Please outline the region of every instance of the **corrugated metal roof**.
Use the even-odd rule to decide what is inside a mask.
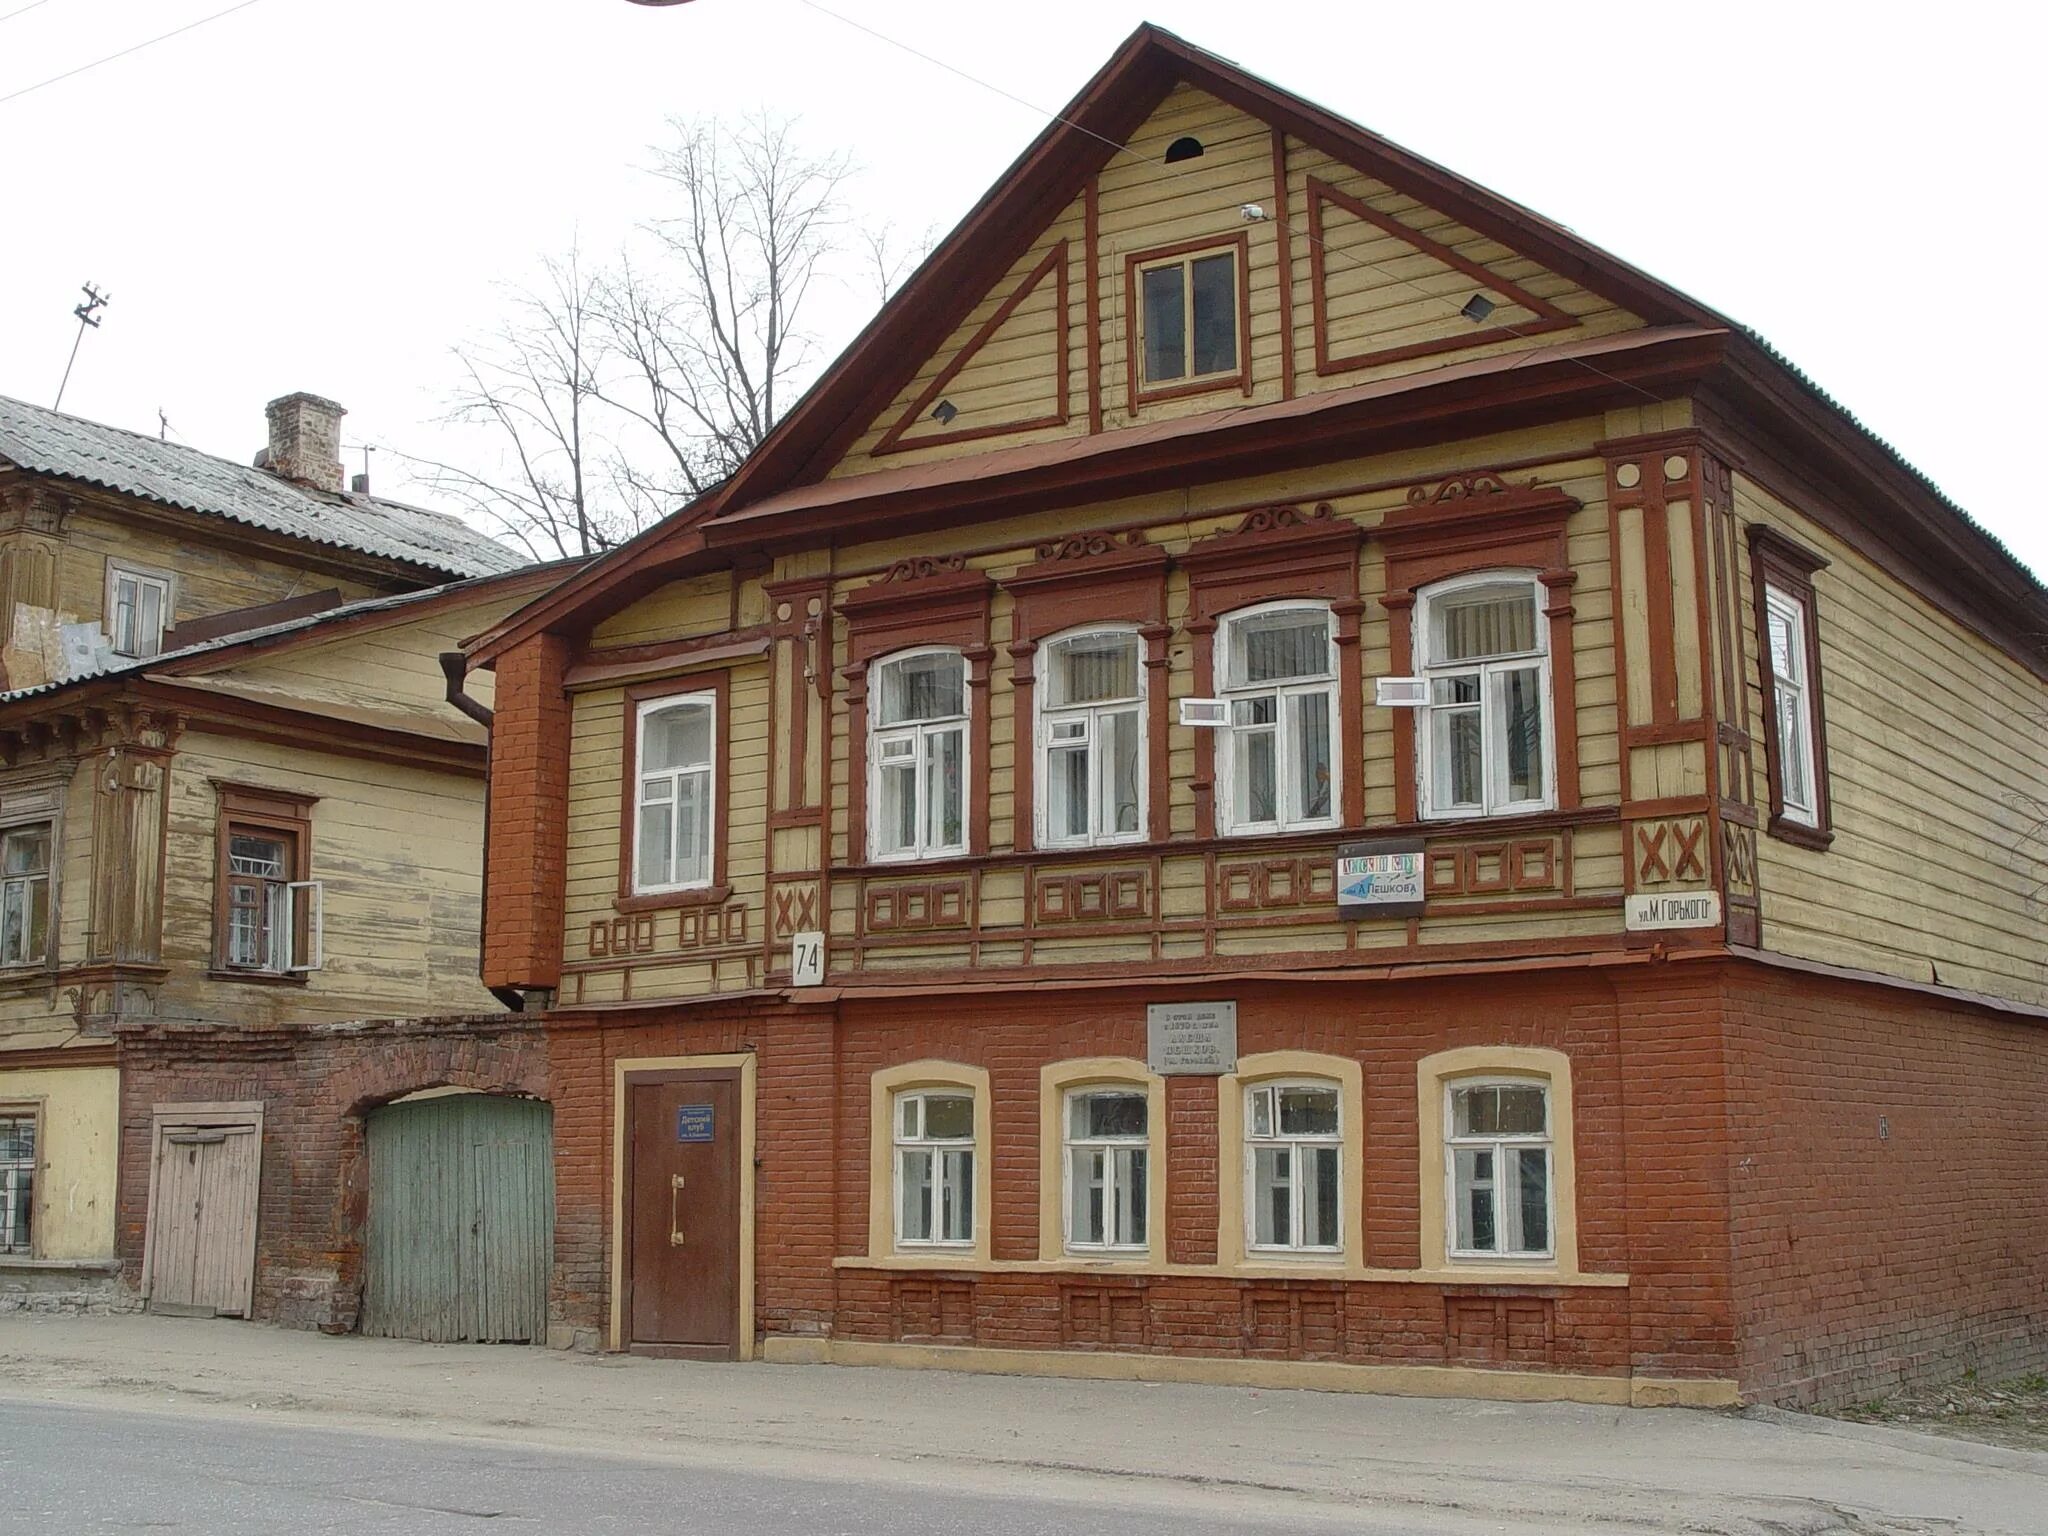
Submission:
[[[0,396],[0,457],[30,471],[49,474],[320,544],[407,562],[436,572],[465,577],[502,573],[532,562],[450,515],[364,495],[320,490],[193,449]]]

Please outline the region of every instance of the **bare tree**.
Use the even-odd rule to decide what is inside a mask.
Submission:
[[[451,419],[488,428],[500,461],[490,474],[432,463],[421,478],[435,490],[498,523],[538,556],[590,553],[610,546],[720,483],[761,443],[818,359],[815,338],[805,326],[808,304],[842,248],[846,220],[841,193],[852,166],[844,155],[815,157],[799,147],[789,122],[760,113],[736,125],[677,118],[649,168],[665,197],[635,243],[601,271],[587,272],[575,256],[545,264],[546,282],[521,295],[489,343],[457,350],[463,377],[452,401]],[[887,280],[885,231],[871,256]]]

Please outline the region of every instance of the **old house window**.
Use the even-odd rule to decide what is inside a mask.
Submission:
[[[1074,1251],[1143,1250],[1148,1243],[1149,1101],[1146,1089],[1139,1085],[1094,1086],[1070,1091],[1066,1097],[1066,1246]]]
[[[1494,1080],[1450,1084],[1445,1144],[1452,1257],[1549,1258],[1552,1254],[1552,1150],[1547,1086],[1540,1081]]]
[[[109,564],[106,603],[107,627],[112,648],[120,656],[143,659],[159,655],[165,630],[172,620],[172,579],[168,574]]]
[[[37,1147],[37,1116],[33,1108],[0,1108],[0,1252],[26,1254],[32,1250],[32,1213]]]
[[[1130,632],[1091,632],[1052,640],[1043,649],[1039,734],[1043,786],[1041,841],[1046,846],[1077,846],[1139,839],[1143,835],[1145,767],[1144,679],[1139,636]]]
[[[1493,573],[1460,578],[1418,592],[1415,641],[1419,672],[1426,679],[1427,703],[1420,712],[1420,797],[1424,816],[1437,818],[1493,815],[1546,809],[1553,805],[1551,690],[1542,587],[1532,575]]]
[[[897,1093],[894,1112],[896,1241],[901,1246],[967,1246],[975,1236],[975,1099],[971,1093],[957,1089],[936,1088]]]
[[[701,889],[712,883],[716,791],[715,756],[717,713],[715,696],[709,692],[678,695],[644,701],[638,708],[634,889],[639,894]]]
[[[1808,606],[1802,599],[1774,586],[1766,586],[1767,660],[1775,719],[1773,740],[1777,752],[1780,814],[1785,819],[1813,829],[1819,827],[1814,716],[1812,694]]]
[[[1221,822],[1226,833],[1282,832],[1335,825],[1338,800],[1332,730],[1337,711],[1337,658],[1329,607],[1280,602],[1241,611],[1222,619],[1222,693],[1229,713],[1218,744]]]
[[[1259,1083],[1246,1089],[1244,1125],[1247,1242],[1250,1249],[1308,1252],[1338,1252],[1343,1243],[1341,1152],[1343,1137],[1340,1088],[1336,1083],[1308,1080]]]
[[[869,748],[871,846],[876,859],[910,859],[965,852],[968,761],[967,683],[965,661],[959,651],[930,649],[905,653],[877,662],[874,668],[874,725]]]
[[[36,965],[47,960],[52,823],[39,823],[8,828],[0,834],[0,967]]]
[[[310,797],[223,784],[217,835],[219,863],[217,877],[217,952],[220,969],[236,975],[293,976],[321,969],[324,963],[323,884],[310,878]]]
[[[1245,273],[1248,243],[1242,236],[1221,240],[1203,240],[1135,252],[1126,257],[1126,303],[1132,332],[1128,352],[1128,383],[1133,404],[1233,388],[1250,390],[1250,374],[1245,332],[1248,324]]]

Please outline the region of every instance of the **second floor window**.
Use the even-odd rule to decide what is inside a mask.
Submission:
[[[1540,583],[1528,574],[1501,574],[1462,579],[1422,591],[1417,612],[1416,649],[1429,700],[1420,713],[1421,804],[1429,817],[1481,816],[1545,809],[1553,803],[1550,774],[1552,732],[1549,660]]]
[[[228,823],[223,832],[227,839],[222,961],[228,970],[275,974],[303,973],[321,968],[323,939],[320,883],[298,877],[304,850],[300,833],[286,829]]]
[[[49,822],[9,828],[0,834],[0,967],[35,965],[46,960],[49,920],[49,884],[52,832]]]
[[[1811,696],[1808,611],[1801,599],[1774,587],[1766,588],[1771,694],[1775,704],[1775,733],[1783,817],[1807,827],[1819,827],[1814,718]]]
[[[1279,832],[1335,825],[1337,765],[1333,752],[1333,724],[1336,713],[1337,667],[1330,611],[1325,606],[1281,604],[1226,616],[1219,635],[1220,668],[1229,721],[1218,739],[1221,823],[1227,833]]]
[[[1170,386],[1236,375],[1239,369],[1238,257],[1233,249],[1177,257],[1143,266],[1139,271],[1142,387]]]
[[[634,890],[644,894],[709,887],[712,879],[714,826],[716,701],[713,694],[703,693],[660,698],[640,704],[636,750],[637,775]]]
[[[872,690],[874,723],[869,746],[870,803],[873,823],[871,845],[877,859],[908,859],[966,852],[966,786],[968,770],[967,695],[965,661],[958,651],[932,650],[907,653],[875,663]]]
[[[171,585],[169,577],[115,566],[109,569],[108,630],[113,651],[124,657],[143,659],[157,656],[161,651],[164,632],[171,619]]]
[[[1126,631],[1077,635],[1048,642],[1042,651],[1040,739],[1044,806],[1043,841],[1048,846],[1074,846],[1134,839],[1141,835],[1144,769],[1143,676],[1139,637]]]

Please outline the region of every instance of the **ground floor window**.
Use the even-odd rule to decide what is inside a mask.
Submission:
[[[1246,1090],[1245,1137],[1249,1245],[1255,1249],[1328,1252],[1341,1251],[1343,1186],[1340,1157],[1344,1133],[1339,1086],[1334,1083],[1306,1081],[1256,1084]]]
[[[1551,1152],[1547,1089],[1541,1082],[1493,1081],[1451,1085],[1447,1154],[1454,1255],[1544,1257],[1551,1255]]]
[[[930,1089],[898,1094],[896,1108],[897,1242],[904,1246],[969,1245],[974,1238],[975,1104],[970,1093],[951,1089]]]
[[[1143,1250],[1148,1242],[1149,1102],[1144,1087],[1120,1086],[1079,1089],[1067,1095],[1067,1246],[1075,1251]]]
[[[32,1245],[32,1212],[37,1146],[37,1117],[32,1110],[0,1109],[0,1253],[29,1253]]]

